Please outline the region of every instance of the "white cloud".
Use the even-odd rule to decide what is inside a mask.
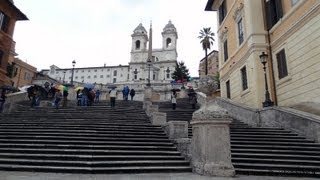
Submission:
[[[161,34],[163,27],[167,24],[168,20],[172,20],[178,31],[178,61],[184,61],[192,76],[198,76],[198,66],[200,59],[204,58],[204,53],[197,37],[200,30],[204,27],[212,27],[213,31],[216,31],[216,18],[215,13],[203,11],[207,0],[193,1],[195,0],[134,0],[48,0],[44,1],[34,0],[15,0],[15,5],[29,17],[30,21],[21,22],[17,22],[14,37],[16,44],[16,50],[22,60],[26,60],[32,65],[39,69],[48,69],[50,65],[54,64],[62,68],[70,68],[74,59],[77,61],[76,67],[101,66],[105,63],[109,65],[127,64],[130,60],[131,40],[131,35],[134,29],[141,21],[148,31],[151,20],[153,25],[154,48],[160,48],[162,45],[162,39]],[[215,45],[213,49],[218,49]]]

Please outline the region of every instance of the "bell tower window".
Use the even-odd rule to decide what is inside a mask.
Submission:
[[[169,38],[167,38],[166,41],[166,46],[167,48],[171,46],[172,44],[172,40]]]
[[[135,49],[138,50],[140,49],[140,40],[137,40],[135,43]]]

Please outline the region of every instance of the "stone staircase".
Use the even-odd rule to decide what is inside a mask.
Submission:
[[[320,144],[300,136],[297,134],[287,130],[279,128],[261,127],[252,127],[242,122],[234,120],[230,126],[231,148],[232,162],[237,174],[248,175],[289,176],[314,177],[320,177]],[[181,120],[190,121],[192,118],[192,113],[188,113],[194,109],[183,107],[180,109],[172,110],[169,102],[163,102],[159,107],[159,111],[163,112],[167,112],[168,120]],[[189,125],[189,137],[192,138],[192,127]],[[183,102],[188,100],[179,100]]]
[[[61,108],[57,110],[51,107],[43,108],[29,108],[29,103],[20,106],[14,113],[4,114],[0,114],[0,170],[21,171],[52,172],[79,173],[144,173],[159,172],[163,173],[174,172],[191,172],[192,170],[188,162],[181,155],[173,144],[168,138],[161,127],[152,125],[142,108],[142,102],[134,102],[116,101],[116,109],[112,109],[103,102],[90,107],[73,107]]]

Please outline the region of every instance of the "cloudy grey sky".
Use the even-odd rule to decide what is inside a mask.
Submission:
[[[18,57],[41,70],[42,69],[49,69],[50,65],[54,64],[61,68],[68,68],[72,67],[72,61],[76,60],[76,67],[93,67],[107,65],[127,65],[130,60],[131,42],[131,35],[136,27],[142,23],[148,31],[150,22],[152,20],[153,32],[153,48],[162,48],[162,39],[161,32],[170,19],[176,27],[178,32],[177,52],[178,50],[178,61],[184,61],[192,76],[198,76],[198,65],[200,60],[205,56],[198,38],[199,32],[203,27],[211,27],[214,33],[216,30],[216,16],[215,12],[208,12],[204,11],[207,0],[14,0],[15,5],[31,20],[17,22],[14,34],[14,39],[16,42],[16,50]],[[217,48],[216,42],[212,50]]]

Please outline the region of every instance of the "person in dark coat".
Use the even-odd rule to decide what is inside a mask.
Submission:
[[[6,90],[3,89],[0,96],[0,112],[4,111],[3,110],[5,101],[7,97],[5,93],[6,93]]]
[[[130,90],[131,101],[132,101],[134,96],[135,96],[135,90],[133,89]]]

